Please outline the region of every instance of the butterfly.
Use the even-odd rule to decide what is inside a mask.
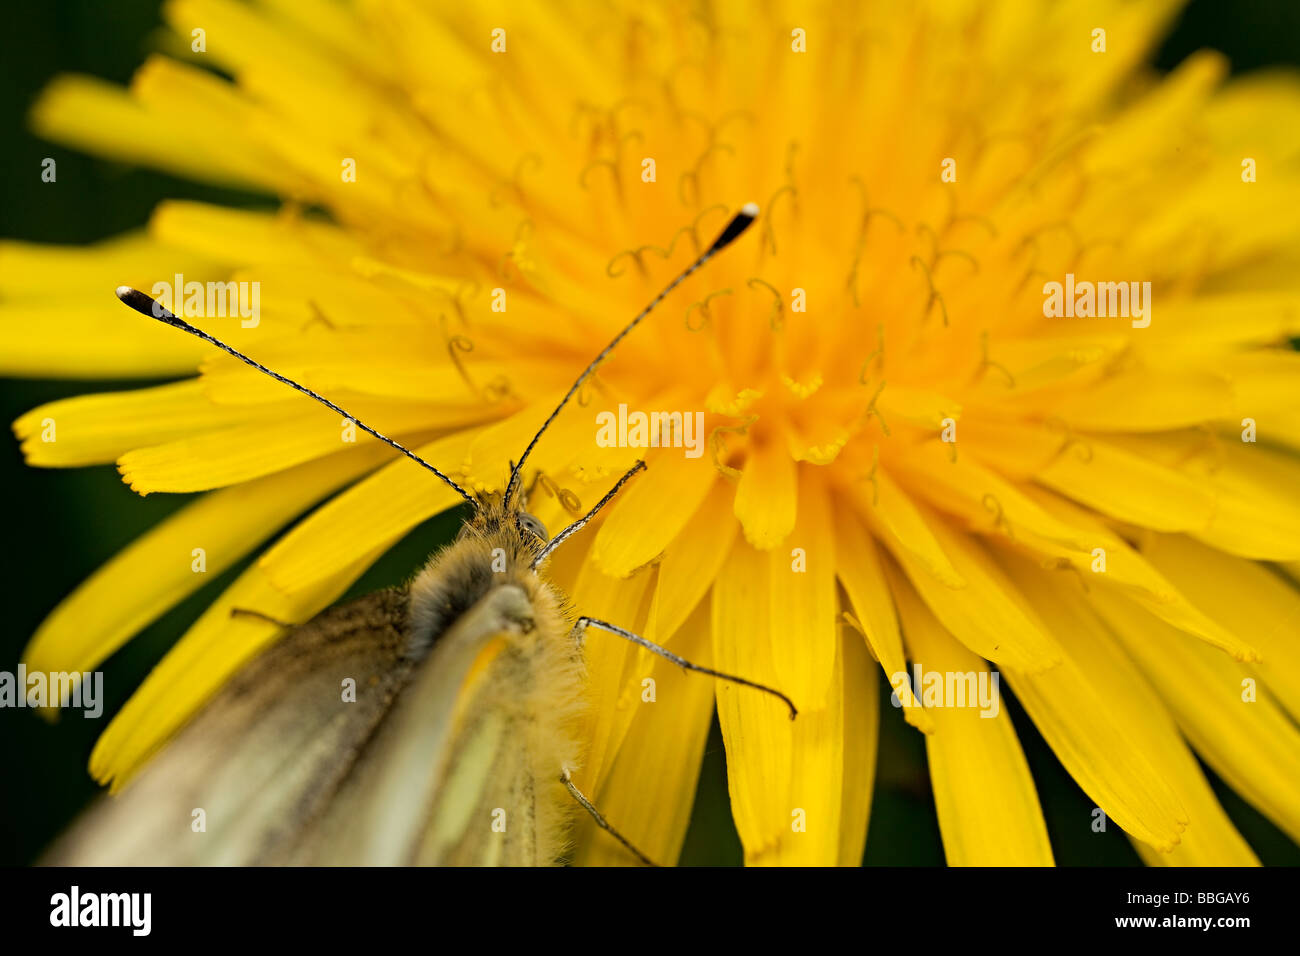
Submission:
[[[710,247],[658,294],[585,369],[513,464],[503,493],[474,496],[432,465],[315,392],[266,368],[127,286],[116,291],[127,306],[211,344],[330,408],[424,467],[460,494],[473,508],[454,541],[434,555],[406,587],[383,590],[325,611],[296,628],[243,667],[118,797],[102,797],[53,847],[43,862],[115,865],[377,864],[544,865],[561,861],[574,802],[643,863],[653,863],[604,818],[570,778],[581,754],[577,725],[583,702],[582,635],[592,627],[631,641],[683,667],[774,695],[796,713],[793,702],[772,688],[692,663],[615,624],[577,615],[544,571],[549,556],[607,505],[644,466],[639,460],[590,511],[549,539],[541,521],[527,512],[521,483],[526,462],[541,436],[606,357],[677,286],[745,232],[759,214],[752,202],[737,212]],[[342,703],[339,688],[354,679],[356,700]],[[191,830],[201,813],[204,832]]]

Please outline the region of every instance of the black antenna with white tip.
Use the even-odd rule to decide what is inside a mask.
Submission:
[[[686,279],[743,234],[759,215],[759,208],[755,202],[746,203],[734,216],[708,249],[674,279],[639,313],[635,316],[583,371],[531,440],[511,472],[502,504],[508,509],[510,500],[519,487],[524,464],[539,439],[578,390],[620,342],[667,296]]]
[[[478,502],[458,484],[435,467],[399,443],[378,432],[323,396],[304,386],[269,369],[213,336],[193,326],[144,293],[129,286],[120,286],[115,290],[118,298],[137,312],[195,336],[217,347],[251,367],[298,391],[307,395],[349,420],[374,437],[400,452],[434,474],[477,509]]]

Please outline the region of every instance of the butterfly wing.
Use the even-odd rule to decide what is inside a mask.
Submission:
[[[552,618],[523,587],[507,583],[492,589],[437,641],[434,662],[418,668],[332,804],[300,846],[293,861],[332,864],[352,862],[475,865],[532,865],[553,863],[560,852],[559,832],[564,798],[559,782],[560,758],[549,745],[562,736],[557,723],[565,707],[549,707],[548,695],[576,696],[576,687],[564,682],[570,671],[554,653],[565,646]]]
[[[577,700],[576,665],[555,660],[559,632],[554,613],[537,615],[531,595],[513,583],[492,588],[435,641],[422,660],[409,659],[408,592],[384,591],[330,610],[292,631],[244,668],[118,797],[104,797],[56,844],[43,863],[86,865],[233,865],[291,863],[367,864],[436,863],[525,865],[553,862],[558,853],[563,802],[554,721],[565,709],[548,706],[547,692]],[[355,701],[344,699],[344,680],[355,680]],[[192,823],[200,809],[206,826],[198,833]]]
[[[241,864],[271,861],[294,841],[302,826],[326,807],[407,680],[413,664],[404,657],[408,600],[405,590],[385,590],[326,611],[298,627],[246,665],[200,713],[146,767],[121,795],[102,797],[50,851],[43,863],[88,865],[156,865]],[[344,680],[355,680],[355,702],[344,702]],[[202,810],[203,830],[198,830],[196,811]]]

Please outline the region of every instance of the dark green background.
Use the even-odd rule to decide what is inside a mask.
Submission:
[[[78,71],[125,83],[149,49],[148,36],[160,25],[158,0],[62,0],[10,6],[0,33],[0,138],[0,236],[51,242],[88,242],[141,225],[159,199],[181,197],[252,205],[259,200],[92,158],[41,142],[26,131],[25,111],[44,84],[57,72]],[[5,504],[3,549],[4,623],[0,630],[0,670],[14,671],[26,641],[47,612],[81,580],[147,528],[182,504],[187,496],[136,496],[125,487],[112,467],[41,471],[24,467],[12,436],[0,441],[0,486]],[[27,862],[96,791],[84,768],[94,740],[124,699],[189,623],[242,569],[242,565],[218,577],[135,639],[105,665],[106,713],[95,722],[71,712],[56,726],[47,725],[27,710],[0,710],[0,863]],[[923,740],[888,703],[888,688],[881,676],[882,730],[866,864],[942,864],[943,855],[927,773]],[[1157,65],[1166,70],[1195,50],[1209,45],[1228,54],[1236,70],[1300,61],[1300,5],[1295,0],[1192,2],[1160,52]],[[1071,780],[1013,699],[1008,703],[1036,781],[1057,859],[1060,864],[1137,865],[1138,858],[1116,825],[1103,835],[1090,832],[1092,803]],[[722,742],[715,721],[683,862],[689,864],[732,864],[741,862],[740,844],[729,816]],[[399,581],[455,529],[456,516],[441,516],[416,530],[357,583],[355,594]],[[1300,864],[1300,849],[1212,776],[1228,812],[1266,864]],[[90,390],[136,387],[141,383],[0,381],[0,420],[7,422],[40,403]],[[40,160],[48,155],[57,159],[58,183],[39,182]]]

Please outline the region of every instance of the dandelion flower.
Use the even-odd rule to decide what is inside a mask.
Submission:
[[[621,641],[587,642],[590,698],[582,788],[651,857],[672,861],[680,851],[715,706],[726,746],[731,809],[749,864],[856,864],[865,843],[875,768],[881,670],[925,743],[945,852],[951,864],[1050,864],[1053,858],[1034,783],[1006,709],[951,706],[944,693],[999,676],[1079,786],[1152,864],[1247,864],[1256,858],[1216,800],[1197,758],[1295,840],[1300,834],[1300,648],[1294,641],[1300,549],[1300,355],[1300,272],[1300,83],[1282,74],[1228,79],[1223,57],[1202,52],[1160,78],[1142,68],[1175,3],[549,4],[176,0],[165,7],[170,37],[124,90],[81,75],[55,79],[33,109],[38,132],[102,155],[265,195],[262,211],[166,201],[141,231],[85,249],[0,245],[0,354],[8,375],[175,378],[174,384],[70,398],[33,410],[13,425],[31,465],[65,468],[113,461],[136,492],[202,493],[99,570],[48,617],[26,651],[30,669],[89,671],[199,585],[189,554],[203,547],[209,573],[259,555],[180,640],[102,735],[90,761],[95,779],[118,787],[279,629],[231,607],[300,622],[324,608],[409,529],[457,502],[453,493],[331,413],[219,353],[120,308],[111,290],[173,281],[259,283],[260,316],[193,320],[401,441],[476,491],[502,490],[508,466],[581,368],[747,199],[763,207],[753,233],[679,289],[615,351],[531,459],[534,509],[554,529],[577,500],[591,503],[644,449],[597,444],[593,416],[620,408],[704,413],[699,455],[659,447],[600,523],[558,553],[550,573],[583,612],[621,623],[697,661],[784,689],[801,708],[793,724],[778,701],[688,674]],[[1045,315],[1050,282],[1135,284],[1132,315]],[[575,833],[577,862],[627,862],[623,850],[582,822]],[[944,686],[898,680],[919,666]]]

